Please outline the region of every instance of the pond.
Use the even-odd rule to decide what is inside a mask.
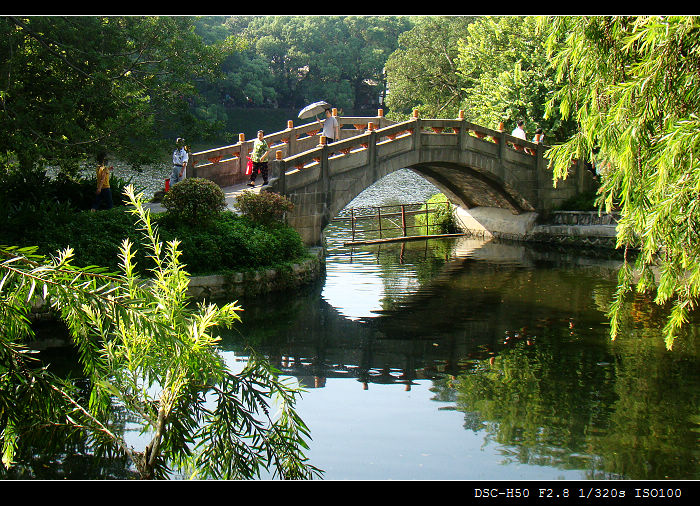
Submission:
[[[665,314],[638,300],[629,305],[622,336],[611,342],[606,314],[615,287],[617,260],[504,242],[457,238],[347,247],[348,228],[335,222],[326,229],[327,254],[325,275],[317,282],[297,292],[239,301],[245,309],[241,325],[223,337],[222,353],[234,370],[246,361],[242,340],[254,345],[285,375],[306,388],[297,408],[313,435],[307,455],[312,464],[324,470],[326,480],[560,480],[619,479],[646,480],[695,480],[700,478],[698,435],[700,428],[700,363],[698,359],[698,322],[692,322],[672,352],[666,351],[661,336]],[[380,205],[427,200],[437,189],[410,171],[398,171],[359,196],[351,206]],[[127,473],[65,466],[57,476],[84,479]]]
[[[326,279],[300,294],[243,302],[246,310],[241,332],[269,356],[275,366],[307,388],[298,409],[312,431],[310,461],[326,471],[325,479],[417,480],[697,479],[700,475],[697,440],[700,374],[696,344],[697,325],[692,327],[673,353],[665,351],[660,335],[663,319],[641,303],[632,308],[624,334],[611,343],[605,314],[614,289],[616,261],[536,250],[525,246],[460,239],[375,245],[352,250],[341,245],[346,231],[329,229]],[[234,336],[225,345],[231,361],[244,359]]]

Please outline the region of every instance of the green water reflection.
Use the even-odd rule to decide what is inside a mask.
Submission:
[[[696,324],[691,325],[672,353],[665,350],[660,335],[664,315],[637,301],[630,304],[625,334],[611,343],[605,314],[614,286],[616,261],[586,258],[511,245],[462,240],[427,247],[424,243],[384,245],[359,251],[330,250],[325,281],[296,295],[245,302],[246,312],[241,332],[226,339],[227,350],[238,350],[241,337],[265,352],[284,374],[297,377],[309,390],[309,411],[324,408],[314,404],[315,390],[326,387],[327,381],[341,378],[361,384],[364,390],[379,385],[402,385],[405,391],[429,381],[436,414],[446,409],[463,413],[463,421],[446,440],[459,437],[457,430],[473,433],[498,454],[493,465],[502,469],[486,477],[493,479],[509,478],[509,469],[522,465],[533,466],[539,479],[555,479],[564,471],[576,471],[566,476],[584,479],[698,479],[699,377]],[[351,314],[363,281],[382,285],[365,291],[375,297],[361,314]],[[463,465],[459,458],[444,463],[445,467]],[[391,429],[398,439],[403,437],[399,427]],[[347,458],[348,467],[363,465]],[[422,478],[443,478],[440,472]]]

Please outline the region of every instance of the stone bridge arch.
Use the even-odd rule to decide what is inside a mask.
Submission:
[[[268,189],[287,195],[296,206],[287,221],[299,232],[306,244],[320,244],[323,228],[358,194],[388,174],[402,168],[411,169],[432,183],[462,210],[479,207],[500,208],[514,215],[540,212],[551,209],[568,198],[592,187],[592,174],[577,164],[573,166],[568,177],[554,188],[551,170],[547,170],[543,156],[544,146],[513,138],[507,134],[482,128],[461,120],[414,120],[366,132],[331,145],[321,144],[318,148],[287,158],[280,157],[272,163],[274,178]]]
[[[386,120],[380,112],[376,118],[337,117],[341,127],[341,140],[330,145],[319,134],[319,124],[314,122],[294,128],[290,121],[287,129],[265,137],[275,157],[270,162],[271,183],[263,189],[285,195],[296,205],[287,217],[288,223],[298,231],[306,245],[319,245],[322,241],[322,231],[332,218],[360,193],[385,176],[401,168],[411,169],[432,183],[461,209],[498,208],[507,215],[514,216],[550,210],[569,198],[593,187],[592,174],[578,162],[573,164],[566,179],[558,181],[556,189],[544,155],[545,146],[513,137],[501,130],[493,130],[459,119],[420,119],[416,113],[408,121],[397,123]],[[253,143],[241,138],[238,144],[196,154],[191,157],[192,170],[188,174],[213,179],[223,186],[244,178],[244,160]]]

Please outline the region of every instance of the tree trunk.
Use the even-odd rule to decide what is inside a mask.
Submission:
[[[164,432],[165,424],[165,410],[161,407],[158,413],[158,417],[155,436],[147,446],[143,454],[143,460],[140,464],[137,462],[137,466],[141,479],[153,479],[154,475],[153,471],[157,459],[160,453],[160,446]]]

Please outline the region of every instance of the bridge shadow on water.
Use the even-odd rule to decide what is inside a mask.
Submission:
[[[240,342],[246,342],[268,357],[273,365],[287,375],[296,377],[308,388],[324,387],[327,378],[352,378],[367,388],[370,383],[404,384],[409,390],[414,381],[459,375],[496,356],[502,351],[519,343],[525,346],[536,346],[538,336],[555,328],[566,334],[572,324],[601,325],[602,313],[597,310],[582,310],[590,299],[590,285],[572,283],[574,274],[556,270],[544,275],[550,278],[545,285],[532,283],[532,273],[539,263],[562,262],[548,255],[522,246],[464,238],[449,241],[453,247],[447,259],[443,258],[440,266],[417,286],[387,295],[380,301],[381,309],[372,310],[371,314],[353,318],[343,313],[342,303],[324,296],[324,286],[331,282],[329,276],[293,295],[271,295],[261,299],[241,302],[244,308],[242,325],[225,342],[228,350],[244,353]],[[407,255],[401,244],[392,246],[382,245],[376,256]],[[400,261],[416,262],[422,248],[417,247]],[[603,267],[609,275],[617,264],[611,261],[609,270]]]

